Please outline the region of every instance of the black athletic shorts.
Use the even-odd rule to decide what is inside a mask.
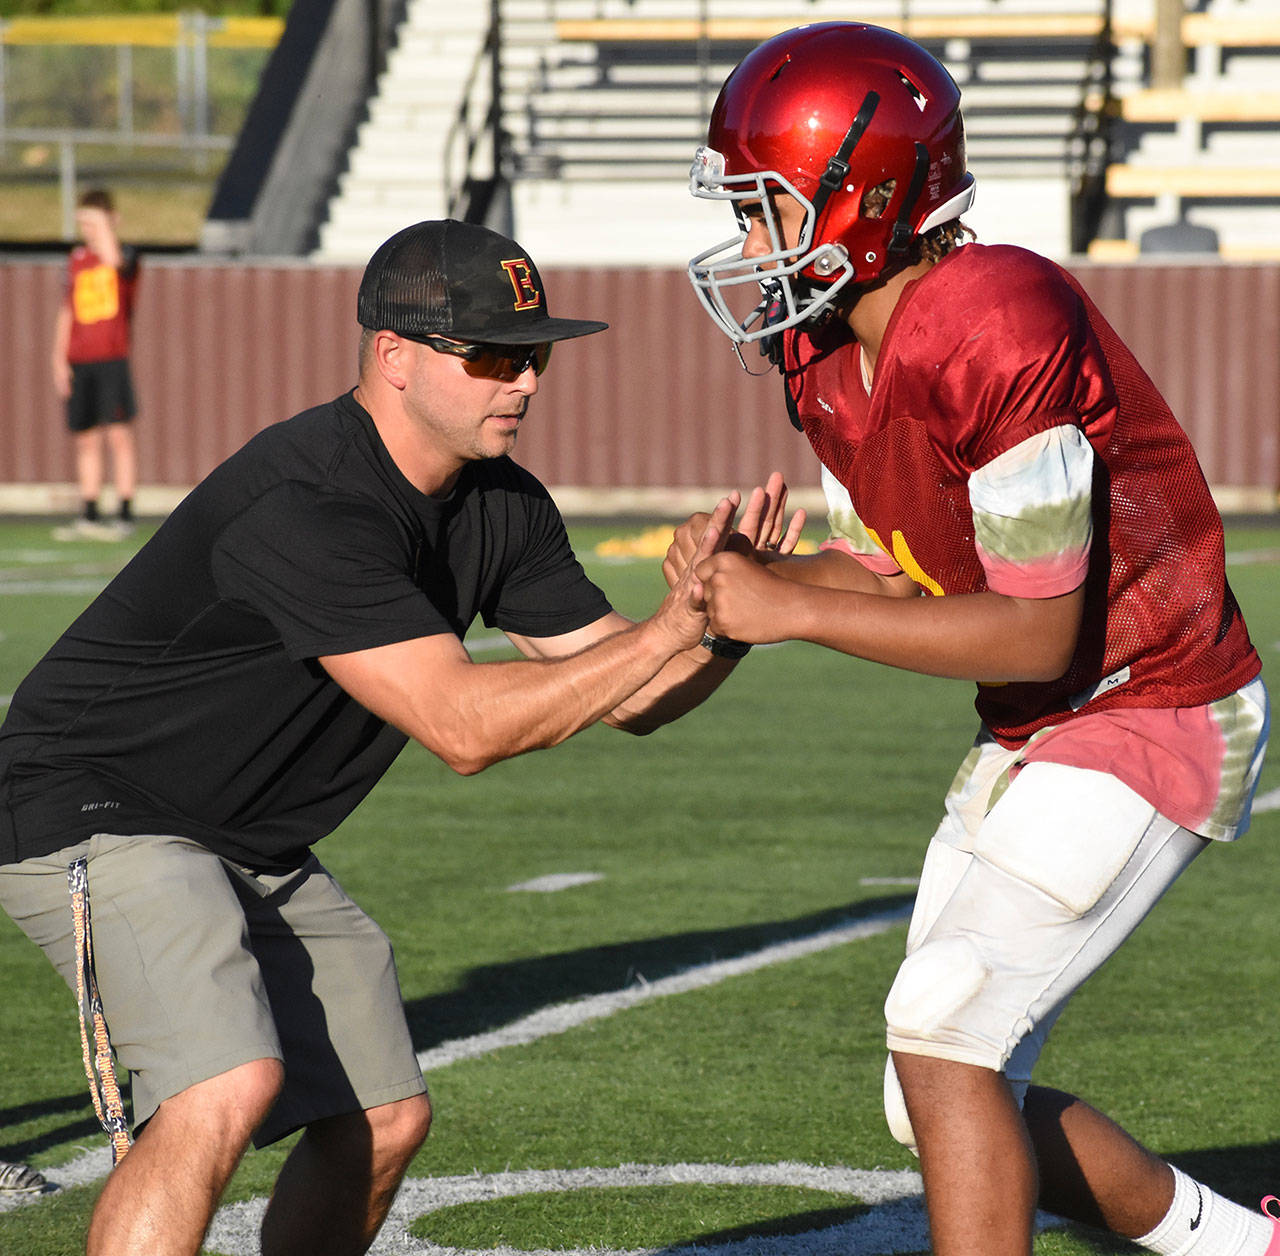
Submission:
[[[72,375],[71,392],[67,402],[67,421],[71,432],[87,431],[99,425],[133,420],[136,413],[136,403],[128,362],[125,358],[71,365]]]

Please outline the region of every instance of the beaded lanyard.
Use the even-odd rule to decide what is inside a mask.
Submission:
[[[84,1066],[96,1114],[111,1143],[113,1166],[119,1163],[131,1145],[127,1122],[116,1075],[108,1029],[94,972],[93,947],[86,858],[82,857],[69,864],[68,873],[76,954],[76,988]],[[93,1047],[91,1051],[88,1025],[91,1020],[93,1028]]]

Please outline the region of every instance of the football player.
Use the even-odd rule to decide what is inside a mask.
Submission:
[[[1071,995],[1114,952],[1197,855],[1244,832],[1268,731],[1268,703],[1255,650],[1225,577],[1222,524],[1189,441],[1149,378],[1070,273],[1024,248],[969,243],[960,219],[974,199],[957,86],[934,56],[898,34],[861,23],[820,23],[785,32],[754,49],[725,81],[692,171],[692,193],[730,205],[740,232],[689,263],[696,294],[736,347],[756,344],[781,371],[789,413],[821,459],[832,537],[816,556],[731,546],[699,563],[713,635],[750,644],[800,638],[895,667],[976,682],[980,730],[946,798],[944,817],[927,851],[905,959],[887,997],[886,1113],[894,1136],[919,1152],[935,1253],[941,1256],[1026,1256],[1037,1205],[1178,1256],[1278,1256],[1280,1244],[1272,1219],[1227,1200],[1162,1160],[1081,1099],[1031,1082],[1032,1066]],[[670,580],[690,559],[704,520],[696,516],[681,531],[666,560]]]

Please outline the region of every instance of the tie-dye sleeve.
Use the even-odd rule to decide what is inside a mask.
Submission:
[[[1075,426],[1063,425],[1035,434],[971,473],[968,483],[977,552],[985,570],[989,588],[1007,596],[1041,598],[1058,596],[1079,587],[1087,572],[1092,535],[1091,498],[1093,451],[1083,433]]]

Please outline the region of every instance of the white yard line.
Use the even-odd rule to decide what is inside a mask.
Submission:
[[[1226,566],[1233,566],[1262,565],[1276,563],[1280,563],[1280,549],[1270,549],[1248,550],[1229,552],[1225,555]]]
[[[518,892],[552,893],[604,880],[604,874],[592,872],[582,873],[557,873],[547,874],[505,887],[508,893]]]
[[[1263,794],[1256,795],[1252,807],[1253,814],[1260,814],[1280,809],[1280,788],[1275,788]]]
[[[713,1164],[629,1165],[554,1170],[529,1170],[405,1180],[370,1256],[630,1256],[753,1256],[842,1256],[850,1252],[882,1255],[927,1250],[929,1239],[919,1174],[909,1170],[863,1170],[783,1162],[776,1164],[724,1165]],[[408,1228],[417,1218],[448,1207],[535,1194],[631,1187],[678,1187],[701,1184],[723,1186],[789,1186],[848,1196],[850,1205],[869,1205],[869,1210],[841,1224],[801,1234],[765,1236],[721,1243],[705,1242],[619,1253],[600,1248],[527,1251],[502,1244],[481,1250],[445,1247],[411,1236]],[[221,1208],[206,1243],[230,1256],[256,1255],[264,1199]]]
[[[545,1007],[496,1030],[461,1039],[450,1040],[419,1054],[417,1059],[425,1074],[464,1059],[473,1059],[510,1046],[529,1044],[653,999],[712,986],[727,979],[882,933],[910,915],[910,905],[784,942],[775,944],[745,955],[694,967],[648,983],[642,978],[635,984],[618,990]]]
[[[54,594],[96,597],[106,586],[105,580],[99,579],[65,578],[67,579],[40,579],[6,580],[0,581],[0,596],[20,596]]]

